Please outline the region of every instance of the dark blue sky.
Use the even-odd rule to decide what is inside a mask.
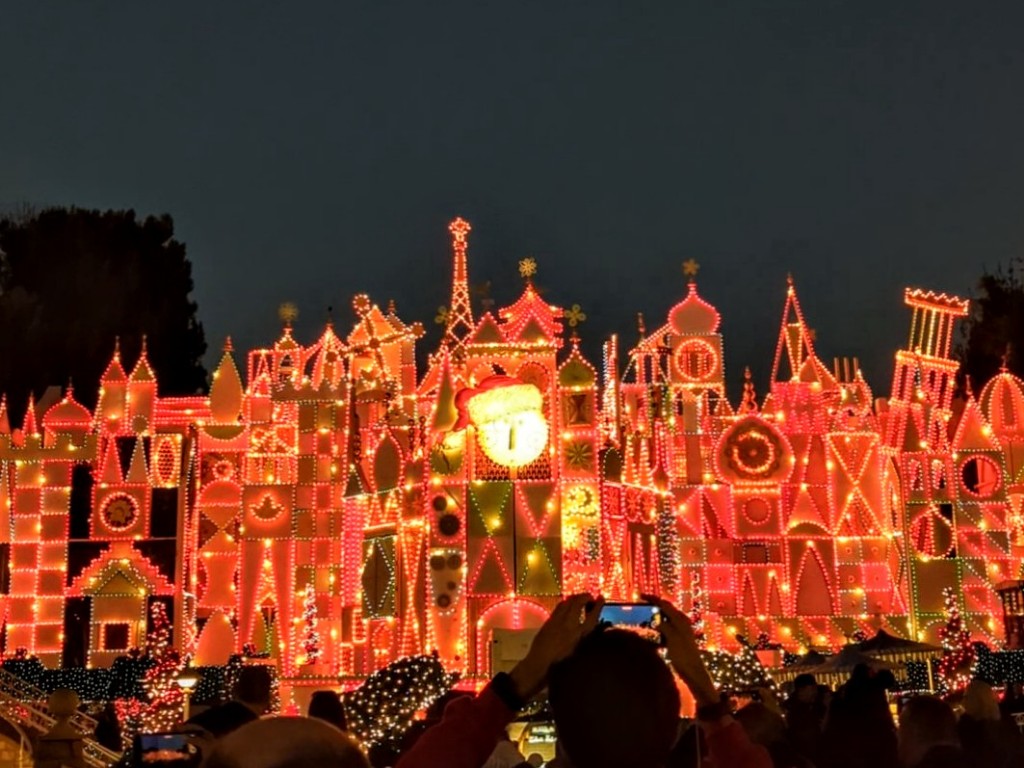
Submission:
[[[300,332],[311,338],[332,303],[344,326],[351,294],[365,290],[382,303],[394,297],[403,316],[431,323],[436,306],[447,301],[449,219],[458,213],[472,221],[470,277],[493,280],[499,302],[518,294],[517,259],[534,254],[551,301],[582,304],[590,317],[584,332],[592,346],[614,328],[631,340],[638,309],[655,325],[686,289],[679,264],[691,256],[701,261],[700,290],[725,316],[727,371],[735,392],[746,362],[764,379],[771,362],[788,271],[793,273],[822,357],[858,355],[878,392],[888,392],[891,355],[908,328],[900,297],[906,284],[968,293],[981,270],[1020,254],[1024,231],[1024,3],[906,2],[682,2],[493,2],[99,3],[0,2],[0,202],[134,208],[141,213],[171,212],[193,262],[200,315],[214,349],[229,332],[238,346],[272,341],[277,332],[276,306],[287,299],[300,305]]]

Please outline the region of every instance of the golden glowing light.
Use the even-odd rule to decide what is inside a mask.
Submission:
[[[468,400],[467,406],[471,422],[476,427],[478,442],[484,452],[491,460],[504,467],[515,468],[526,466],[534,461],[541,455],[548,441],[548,426],[542,410],[543,396],[535,384],[515,383],[478,392]]]

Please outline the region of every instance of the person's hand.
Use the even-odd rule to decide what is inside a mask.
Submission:
[[[703,662],[689,618],[668,601],[652,595],[641,595],[644,600],[658,607],[662,614],[664,620],[659,623],[657,628],[664,638],[669,658],[673,667],[687,685],[699,706],[707,704],[716,704],[719,700],[719,695]]]
[[[587,594],[572,595],[557,605],[534,639],[526,656],[510,673],[517,692],[523,700],[528,700],[544,688],[551,665],[571,655],[581,639],[595,628],[604,601],[602,597],[595,599]],[[589,602],[593,604],[589,612],[584,613]]]

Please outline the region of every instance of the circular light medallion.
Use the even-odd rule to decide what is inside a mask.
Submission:
[[[713,378],[719,369],[719,358],[717,353],[711,345],[702,339],[686,339],[678,346],[674,354],[674,361],[675,367],[680,376],[690,382],[704,382]]]
[[[108,498],[103,507],[102,516],[104,522],[108,528],[119,531],[128,529],[136,522],[138,515],[137,503],[134,498],[125,494],[120,494]]]

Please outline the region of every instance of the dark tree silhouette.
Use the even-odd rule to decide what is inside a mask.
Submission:
[[[1024,375],[1024,282],[1022,272],[1023,263],[1018,259],[1010,262],[1005,269],[1001,267],[994,272],[985,272],[978,281],[979,296],[972,300],[971,314],[963,329],[962,340],[956,354],[962,364],[960,380],[968,377],[976,395],[987,381],[998,372],[1005,359],[1009,370],[1019,376]]]
[[[12,419],[21,419],[30,391],[38,397],[48,386],[75,383],[75,397],[91,408],[97,399],[99,379],[112,355],[118,336],[125,366],[134,365],[145,335],[150,364],[156,373],[161,394],[178,395],[205,391],[207,379],[202,360],[206,347],[202,325],[196,319],[197,304],[189,298],[194,286],[184,244],[173,238],[173,221],[169,215],[138,220],[134,212],[52,208],[36,212],[28,211],[0,220],[0,360],[0,392],[6,393]]]

